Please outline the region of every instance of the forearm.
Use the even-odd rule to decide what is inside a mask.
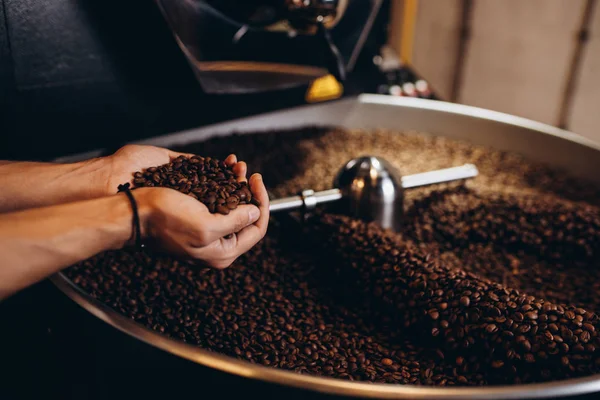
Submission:
[[[86,199],[98,198],[107,194],[105,185],[108,168],[106,159],[94,159],[78,163],[64,164],[26,162],[14,162],[0,161],[0,213],[59,204]]]
[[[62,269],[105,250],[122,248],[131,236],[132,230],[132,212],[130,202],[123,193],[105,198],[0,215],[0,300],[19,290],[45,278]]]

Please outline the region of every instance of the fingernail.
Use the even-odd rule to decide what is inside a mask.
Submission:
[[[262,181],[262,175],[258,173],[254,173],[252,177],[255,179],[258,179],[261,183]]]
[[[254,222],[258,220],[260,216],[260,211],[257,207],[253,206],[252,206],[249,211],[249,218],[251,222]]]

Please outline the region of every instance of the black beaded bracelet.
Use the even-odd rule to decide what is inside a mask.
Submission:
[[[132,229],[134,238],[135,245],[138,249],[142,249],[145,246],[142,242],[140,220],[138,210],[137,203],[132,193],[131,194],[130,183],[118,185],[118,192],[124,192],[130,201],[132,207],[133,213]]]

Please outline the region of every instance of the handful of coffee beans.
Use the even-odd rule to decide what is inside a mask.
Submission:
[[[134,174],[134,187],[165,187],[175,189],[204,203],[211,213],[219,213],[225,215],[242,204],[253,204],[260,207],[259,201],[253,197],[246,181],[238,181],[233,170],[222,161],[209,157],[194,156],[190,157],[180,156],[169,163],[156,167],[152,167]]]

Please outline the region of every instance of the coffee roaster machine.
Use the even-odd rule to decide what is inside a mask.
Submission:
[[[354,67],[383,2],[379,0],[354,1],[346,0],[253,0],[249,1],[221,0],[157,0],[158,5],[169,24],[180,47],[206,93],[241,93],[258,92],[290,88],[310,82],[329,74],[342,82]],[[294,51],[281,51],[287,48]]]
[[[303,375],[248,363],[190,346],[142,327],[91,298],[62,274],[58,274],[38,290],[54,302],[35,307],[44,315],[44,339],[52,350],[39,354],[35,352],[40,343],[32,343],[30,355],[38,364],[28,365],[26,370],[39,372],[32,377],[42,377],[52,369],[60,371],[59,378],[40,378],[60,398],[236,398],[251,397],[303,399],[340,398],[457,399],[511,399],[595,396],[600,390],[600,376],[540,384],[475,388],[437,388],[397,385],[369,384]],[[239,93],[258,92],[270,86],[269,90],[286,90],[296,85],[314,82],[330,75],[341,83],[349,72],[381,4],[375,0],[251,0],[244,1],[157,0],[158,5],[172,29],[174,37],[204,91],[216,93]],[[564,169],[577,176],[600,184],[600,146],[569,132],[528,120],[487,110],[435,101],[365,94],[319,104],[301,106],[147,139],[140,142],[168,147],[206,139],[217,135],[302,126],[309,120],[316,124],[360,128],[411,129],[519,153],[530,159]],[[298,52],[285,59],[276,59],[272,50],[262,52],[259,45],[268,37],[283,46],[298,45]],[[350,15],[360,16],[364,28],[351,39],[344,36],[347,19]],[[104,154],[105,148],[59,159],[63,161],[73,161]],[[224,37],[213,41],[207,39],[217,29]],[[300,54],[317,50],[320,55],[305,58]],[[33,391],[34,387],[21,387],[25,391]]]
[[[81,306],[82,322],[78,336],[69,331],[70,339],[83,344],[91,337],[95,338],[96,352],[92,355],[102,368],[100,374],[107,374],[104,390],[123,391],[122,386],[129,389],[128,396],[155,395],[159,389],[164,397],[196,390],[199,397],[203,391],[226,398],[238,398],[249,393],[271,398],[325,399],[343,397],[405,399],[504,399],[547,398],[583,395],[600,391],[600,376],[538,384],[473,388],[442,388],[362,383],[303,375],[277,369],[264,367],[217,354],[166,337],[139,325],[89,297],[61,273],[51,280],[66,296]],[[262,130],[304,126],[307,119],[323,125],[336,125],[349,128],[364,128],[411,129],[522,154],[528,158],[564,169],[579,177],[600,184],[596,171],[600,168],[600,145],[560,129],[513,116],[466,106],[428,100],[365,94],[319,105],[303,106],[150,139],[142,142],[166,147],[201,141],[211,137]],[[83,159],[100,155],[102,150],[61,159],[65,161]],[[118,365],[114,365],[114,360],[120,360]],[[99,338],[98,328],[103,332]]]

